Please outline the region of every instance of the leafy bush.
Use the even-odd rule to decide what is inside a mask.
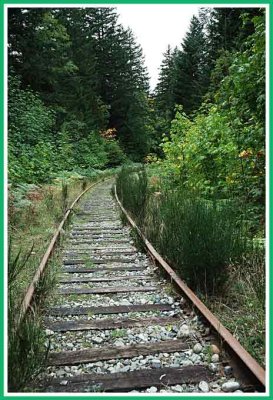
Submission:
[[[196,116],[192,120],[184,113],[182,107],[178,107],[175,118],[172,122],[169,136],[164,137],[161,145],[165,158],[159,163],[165,180],[165,185],[170,188],[180,185],[189,190],[201,192],[203,196],[235,197],[239,198],[242,204],[246,204],[245,218],[249,219],[250,214],[254,214],[252,221],[252,234],[261,231],[264,225],[265,183],[265,39],[264,16],[254,17],[255,32],[247,38],[243,51],[234,53],[227,74],[221,82],[211,104],[204,103]]]
[[[65,120],[59,130],[56,117],[52,110],[45,106],[37,94],[28,89],[22,89],[20,79],[16,76],[11,76],[9,82],[9,181],[13,183],[49,183],[61,171],[79,169],[103,169],[120,165],[127,160],[118,142],[114,140],[107,140],[100,136],[99,131],[91,130],[86,123],[78,120],[71,115],[69,120]]]
[[[126,162],[127,158],[125,154],[116,140],[106,140],[104,146],[107,156],[108,161],[107,162],[107,167],[114,167],[122,164]]]
[[[43,104],[38,95],[34,93],[29,89],[20,89],[20,79],[16,76],[9,77],[9,101],[8,105],[9,127],[9,180],[16,183],[23,182],[33,183],[42,182],[48,182],[51,178],[52,171],[56,168],[56,150],[53,144],[53,129],[55,118],[54,112]]]
[[[22,89],[20,79],[18,76],[9,76],[8,116],[9,128],[9,143],[12,147],[16,155],[19,155],[21,150],[24,145],[35,146],[40,140],[48,140],[48,138],[52,137],[52,128],[54,124],[55,115],[51,108],[46,107],[41,100],[38,95],[29,89]]]

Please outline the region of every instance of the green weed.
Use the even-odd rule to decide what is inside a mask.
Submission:
[[[126,336],[127,333],[125,329],[119,328],[121,329],[116,329],[111,331],[111,335],[112,339],[122,338]]]
[[[8,386],[10,391],[16,392],[21,391],[28,382],[41,372],[45,364],[48,352],[48,347],[45,346],[46,337],[40,320],[37,314],[32,311],[32,313],[26,317],[20,325],[19,330],[16,331],[10,327],[9,332],[8,355],[8,375],[9,379]]]

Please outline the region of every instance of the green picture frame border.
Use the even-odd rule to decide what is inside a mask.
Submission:
[[[6,321],[4,321],[5,291],[5,273],[6,252],[5,245],[6,239],[5,224],[7,223],[6,210],[5,167],[6,152],[4,139],[6,126],[5,115],[6,110],[5,99],[5,68],[4,64],[5,60],[4,56],[5,52],[4,40],[5,36],[4,28],[5,6],[12,5],[45,5],[51,6],[63,4],[71,5],[74,4],[83,4],[92,6],[92,4],[107,4],[111,5],[124,4],[165,4],[226,5],[260,5],[261,7],[268,4],[268,19],[269,41],[268,45],[269,51],[268,64],[267,103],[267,108],[268,112],[267,119],[268,128],[267,155],[267,232],[268,241],[267,256],[269,267],[267,271],[267,295],[269,299],[269,310],[267,310],[269,322],[267,328],[268,332],[273,332],[273,326],[272,322],[273,318],[269,318],[272,307],[273,299],[271,295],[272,291],[271,274],[272,276],[272,259],[271,254],[273,246],[273,240],[270,234],[272,230],[273,222],[273,212],[270,213],[272,194],[273,189],[272,156],[273,149],[271,133],[273,129],[272,123],[273,103],[270,99],[273,95],[273,81],[271,78],[273,62],[273,51],[272,47],[273,35],[273,0],[269,0],[260,2],[252,0],[246,1],[242,1],[232,0],[228,1],[220,0],[212,0],[208,1],[196,0],[187,1],[183,0],[173,0],[169,1],[163,0],[98,0],[94,1],[78,0],[30,0],[26,1],[10,0],[0,0],[0,41],[1,45],[0,68],[0,81],[1,97],[2,103],[0,117],[2,132],[1,138],[2,142],[0,148],[0,181],[3,182],[2,186],[0,208],[1,206],[0,223],[2,228],[0,238],[0,245],[2,250],[0,263],[2,267],[0,275],[1,285],[0,308],[1,327],[0,334],[1,345],[0,346],[0,399],[8,398],[12,399],[21,398],[46,399],[62,399],[66,398],[81,399],[85,399],[90,396],[93,399],[105,399],[105,400],[117,398],[128,399],[137,399],[148,396],[151,399],[173,399],[178,397],[177,395],[144,396],[122,395],[86,394],[86,396],[76,395],[60,395],[22,394],[11,393],[5,394],[4,390],[7,373],[5,366],[4,353],[4,348],[6,344],[5,331],[6,333]],[[218,398],[247,399],[267,398],[271,399],[273,391],[272,357],[273,357],[272,351],[273,335],[271,335],[268,345],[269,365],[267,365],[268,387],[268,394],[246,395],[233,395],[229,396],[217,395],[204,395],[196,396],[188,394],[183,395],[179,395],[179,397],[185,399],[194,397],[204,399]]]

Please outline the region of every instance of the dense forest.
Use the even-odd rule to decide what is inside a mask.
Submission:
[[[179,48],[167,48],[164,54],[158,83],[153,94],[149,92],[149,81],[141,48],[137,43],[131,30],[123,28],[118,22],[118,16],[115,8],[53,9],[29,9],[11,8],[9,14],[9,182],[47,183],[61,171],[76,171],[84,174],[93,169],[103,169],[116,166],[130,161],[145,162],[161,160],[164,173],[174,180],[183,182],[185,186],[198,188],[205,193],[232,191],[236,195],[242,195],[245,201],[252,203],[255,210],[264,203],[265,87],[265,54],[264,15],[262,10],[237,8],[201,9],[198,16],[193,16],[188,31]]]
[[[148,153],[152,139],[151,128],[151,119],[148,100],[148,76],[143,64],[142,50],[135,40],[132,32],[117,23],[118,16],[113,8],[92,8],[88,9],[9,9],[9,147],[10,181],[41,182],[49,180],[53,172],[64,170],[96,168],[104,168],[121,164],[129,157],[133,160],[140,160]]]
[[[8,8],[8,169],[9,191],[9,349],[12,367],[17,364],[17,370],[10,371],[15,389],[24,386],[37,366],[32,364],[25,372],[24,380],[19,381],[26,358],[40,351],[43,338],[33,329],[26,342],[14,330],[14,320],[21,298],[45,250],[45,246],[72,199],[94,179],[119,173],[117,180],[118,193],[125,206],[161,254],[217,315],[262,366],[265,362],[265,264],[264,260],[265,214],[265,39],[265,10],[261,8],[200,8],[198,15],[193,16],[186,34],[177,48],[167,47],[162,57],[158,82],[153,92],[149,86],[149,77],[142,50],[131,30],[122,26],[116,9],[111,7],[87,8]],[[29,325],[21,329],[30,332]]]

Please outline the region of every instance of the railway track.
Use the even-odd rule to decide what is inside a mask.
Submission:
[[[112,180],[97,184],[95,191],[88,193],[82,201],[73,219],[70,233],[63,252],[63,262],[57,287],[44,316],[44,325],[50,348],[46,371],[39,375],[32,386],[33,390],[43,392],[110,392],[181,393],[185,392],[216,393],[254,391],[256,387],[248,381],[233,375],[233,363],[229,356],[219,344],[210,327],[201,316],[197,315],[185,300],[159,272],[159,268],[144,254],[135,247],[129,229],[121,224],[118,207],[111,195]]]

